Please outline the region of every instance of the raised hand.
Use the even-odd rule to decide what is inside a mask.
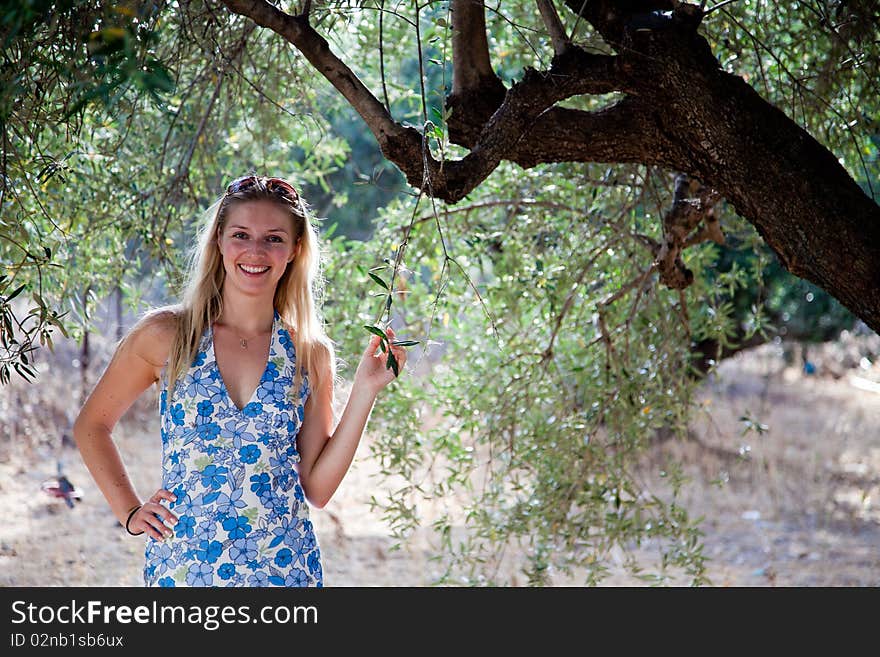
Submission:
[[[370,339],[355,373],[355,385],[363,385],[377,392],[396,378],[403,371],[407,356],[407,352],[404,346],[395,344],[395,333],[390,327],[385,330],[385,339],[375,334]],[[389,368],[388,349],[393,356],[394,364]],[[397,372],[393,371],[395,364]]]

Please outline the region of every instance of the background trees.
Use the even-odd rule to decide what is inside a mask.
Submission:
[[[702,561],[697,527],[674,502],[679,481],[671,463],[668,489],[649,494],[631,473],[631,463],[654,435],[685,434],[696,380],[690,368],[785,331],[820,340],[855,320],[819,287],[790,277],[784,266],[834,294],[874,329],[878,324],[878,232],[877,15],[870,2],[725,2],[698,21],[695,6],[671,2],[520,2],[488,6],[471,2],[365,3],[162,2],[121,4],[23,2],[3,9],[2,173],[0,241],[4,376],[29,373],[29,345],[58,326],[82,336],[95,303],[120,286],[132,307],[171,295],[201,211],[232,177],[250,169],[292,176],[302,184],[328,237],[326,317],[344,358],[358,353],[366,325],[393,316],[397,328],[429,348],[413,368],[431,377],[402,379],[380,414],[385,426],[375,447],[387,472],[407,481],[391,498],[376,500],[401,538],[416,524],[416,500],[424,494],[452,499],[447,517],[435,519],[448,575],[491,578],[491,562],[504,546],[521,547],[531,559],[531,580],[539,584],[550,566],[579,566],[598,578],[609,547],[656,539],[668,558],[699,580]]]

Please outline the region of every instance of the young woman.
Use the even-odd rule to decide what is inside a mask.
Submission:
[[[153,311],[135,325],[122,342],[77,418],[73,431],[83,459],[118,520],[132,535],[146,534],[144,579],[147,586],[322,586],[321,557],[307,506],[323,507],[333,495],[351,463],[378,392],[396,377],[377,353],[381,337],[372,336],[356,370],[350,397],[335,429],[333,410],[335,355],[331,341],[325,336],[315,303],[316,285],[320,284],[318,236],[294,187],[283,179],[249,176],[235,180],[208,213],[212,218],[200,237],[182,304]],[[159,383],[162,451],[162,487],[144,501],[135,490],[110,434],[130,405],[154,383]],[[400,372],[406,361],[406,349],[391,345]],[[390,346],[395,336],[390,328],[386,332]]]

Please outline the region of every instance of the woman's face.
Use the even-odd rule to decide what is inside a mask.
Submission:
[[[293,219],[284,209],[269,201],[260,200],[237,203],[229,210],[225,227],[218,237],[218,246],[221,253],[226,274],[225,285],[229,285],[248,296],[273,296],[277,285],[287,266],[299,252],[299,244],[293,241]]]

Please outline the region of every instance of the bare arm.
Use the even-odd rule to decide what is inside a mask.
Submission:
[[[135,490],[112,437],[112,431],[118,421],[140,395],[158,380],[162,364],[167,357],[169,341],[169,323],[167,317],[153,316],[136,326],[118,348],[110,363],[80,411],[73,428],[74,437],[83,459],[98,486],[104,495],[117,519],[124,525],[132,508],[141,504],[141,499]],[[138,512],[129,525],[133,530],[145,531],[158,540],[167,528],[153,514],[158,513],[173,523],[173,514],[158,504],[159,499],[171,499],[171,494],[163,495],[160,490],[145,503],[144,513]]]
[[[385,354],[374,356],[379,344],[380,337],[374,336],[370,340],[357,369],[350,395],[339,422],[334,431],[331,403],[333,383],[330,376],[325,376],[320,389],[313,392],[306,405],[304,419],[297,441],[301,459],[298,470],[303,491],[313,507],[321,508],[328,502],[338,487],[352,462],[376,398],[381,389],[396,377],[385,368]],[[406,360],[406,350],[402,347],[391,347],[402,372]],[[388,328],[389,339],[394,340],[394,331]]]

